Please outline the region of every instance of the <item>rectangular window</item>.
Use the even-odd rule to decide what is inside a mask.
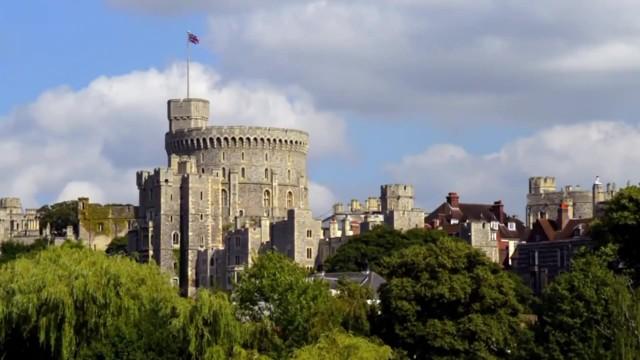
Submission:
[[[99,223],[97,227],[98,232],[102,232],[104,231],[104,227],[103,223]]]
[[[240,248],[241,244],[241,241],[239,240],[242,240],[238,237],[236,237],[235,240],[235,246],[236,248]]]
[[[312,248],[308,248],[307,247],[306,252],[307,259],[312,259]]]
[[[240,265],[241,263],[240,256],[235,256],[235,265]]]

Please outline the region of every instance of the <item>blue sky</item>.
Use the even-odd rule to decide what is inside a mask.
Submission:
[[[86,194],[103,201],[135,202],[134,170],[163,166],[162,132],[167,128],[163,114],[165,97],[183,97],[180,78],[185,56],[185,30],[196,32],[203,42],[192,50],[197,95],[212,99],[212,122],[295,126],[310,132],[314,149],[308,165],[315,212],[324,212],[333,201],[376,195],[380,184],[403,181],[416,185],[418,204],[428,210],[436,206],[449,190],[460,192],[463,201],[506,200],[508,212],[522,214],[528,175],[557,175],[559,184],[589,184],[596,175],[619,183],[640,178],[640,155],[634,154],[639,141],[637,93],[640,76],[640,46],[635,3],[612,6],[600,1],[522,4],[487,1],[432,2],[273,0],[264,1],[194,0],[179,2],[164,0],[50,1],[32,0],[0,4],[0,76],[3,90],[0,99],[0,148],[6,155],[0,162],[2,196],[22,196],[29,207]],[[41,153],[30,149],[34,143],[42,144]],[[252,112],[237,104],[251,104]],[[125,134],[114,141],[112,134]]]

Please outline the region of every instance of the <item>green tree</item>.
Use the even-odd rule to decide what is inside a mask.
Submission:
[[[402,250],[383,260],[381,267],[388,282],[380,288],[381,314],[376,323],[375,330],[387,344],[405,350],[410,357],[421,359],[486,359],[506,357],[519,351],[518,344],[526,330],[520,320],[523,308],[517,299],[515,279],[504,272],[498,265],[491,263],[484,254],[458,239],[442,238],[435,242]]]
[[[395,251],[401,250],[414,245],[421,245],[435,242],[439,239],[446,236],[445,232],[434,230],[429,231],[422,229],[412,229],[404,233],[390,228],[386,226],[378,226],[373,229],[360,235],[353,237],[349,242],[338,248],[335,254],[325,262],[326,270],[332,272],[361,271],[368,268],[374,271],[379,272],[382,259]]]
[[[105,252],[110,255],[128,255],[128,239],[125,235],[124,237],[117,237],[112,240],[108,245]]]
[[[614,244],[618,246],[618,255],[624,267],[632,272],[632,276],[636,282],[640,282],[640,187],[635,186],[631,186],[621,190],[607,203],[604,215],[592,225],[592,238],[601,246],[605,246],[608,244]]]
[[[38,211],[40,218],[40,227],[43,231],[49,223],[51,230],[56,236],[64,236],[67,226],[72,226],[75,232],[77,233],[79,220],[78,219],[77,206],[77,201],[68,201],[42,206]]]
[[[242,318],[253,320],[260,324],[260,331],[275,331],[284,348],[277,348],[278,342],[272,344],[275,348],[266,350],[278,357],[299,347],[310,343],[321,334],[338,326],[341,321],[335,305],[335,300],[331,295],[326,283],[319,281],[309,281],[307,278],[308,272],[280,253],[271,252],[257,257],[251,267],[244,271],[233,293],[233,298],[238,304]]]
[[[2,264],[14,260],[19,257],[24,255],[31,254],[46,249],[48,245],[47,241],[43,239],[37,239],[31,244],[25,244],[13,241],[2,242],[0,245],[0,264]]]
[[[336,304],[342,317],[341,325],[348,332],[364,336],[368,336],[370,332],[370,325],[369,320],[371,313],[377,307],[368,304],[368,300],[373,299],[373,295],[370,288],[344,279],[339,279],[336,298],[337,302]]]
[[[137,264],[124,257],[109,258],[99,252],[68,246],[42,251],[33,256],[19,258],[0,267],[0,333],[0,351],[6,358],[107,359],[179,358],[184,351],[179,329],[173,326],[182,308],[189,305],[186,299],[181,299],[170,285],[169,279],[154,266]]]
[[[306,346],[296,351],[292,358],[295,360],[387,360],[392,358],[393,352],[388,346],[373,343],[364,338],[358,337],[340,332],[335,331],[324,335],[320,339],[317,343]]]
[[[614,274],[607,266],[615,251],[614,247],[606,247],[594,254],[586,252],[574,259],[570,271],[560,275],[544,290],[538,316],[539,320],[536,331],[537,342],[543,347],[543,357],[550,359],[637,359],[640,352],[640,323],[638,295],[630,287],[630,280],[623,276]]]

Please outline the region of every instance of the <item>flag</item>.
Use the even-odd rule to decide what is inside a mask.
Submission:
[[[199,40],[198,36],[190,32],[187,32],[188,36],[188,41],[191,43],[195,44],[199,44]]]

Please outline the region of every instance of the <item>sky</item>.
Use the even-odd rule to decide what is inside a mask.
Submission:
[[[28,207],[90,195],[93,202],[136,203],[135,171],[166,166],[163,135],[167,130],[166,99],[185,97],[186,30],[196,33],[202,42],[191,49],[191,95],[211,100],[210,124],[233,124],[298,128],[310,132],[309,176],[311,205],[316,217],[325,214],[334,202],[378,195],[381,183],[408,183],[416,186],[416,205],[430,211],[442,202],[449,191],[459,192],[462,202],[491,202],[503,199],[507,212],[523,216],[529,176],[555,176],[559,186],[580,184],[588,189],[596,176],[619,185],[640,182],[640,24],[640,5],[635,1],[576,0],[523,2],[500,0],[135,0],[71,1],[28,0],[0,2],[0,196],[19,196]]]

